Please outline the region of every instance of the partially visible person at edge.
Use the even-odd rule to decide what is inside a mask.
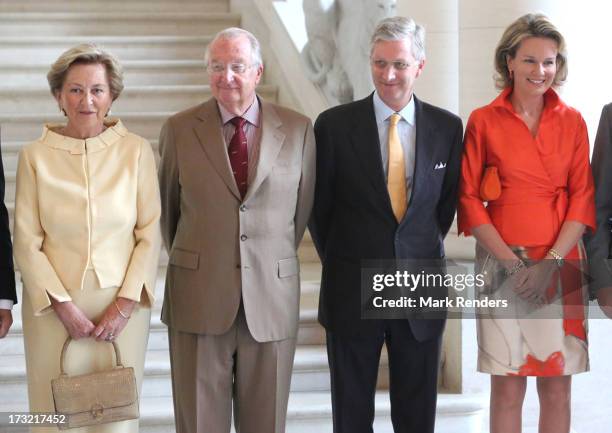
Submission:
[[[110,369],[115,363],[111,346],[100,342],[117,341],[125,366],[134,368],[138,387],[141,385],[161,239],[159,224],[161,210],[154,155],[151,146],[145,139],[129,132],[119,119],[106,118],[113,104],[123,89],[121,68],[116,59],[94,45],[78,45],[63,53],[52,66],[47,76],[51,92],[67,119],[66,124],[46,124],[40,138],[24,147],[20,152],[17,174],[15,222],[15,256],[24,284],[22,311],[30,412],[54,412],[50,381],[60,375],[60,354],[67,335],[75,340],[68,349],[66,370],[69,375]],[[78,429],[79,432],[138,432],[138,419]],[[33,429],[38,432],[57,432],[56,426]]]
[[[611,260],[612,234],[612,102],[603,107],[594,146],[592,158],[592,167],[596,191],[595,196],[597,223],[597,230],[590,236],[585,236],[589,263],[589,274],[591,281],[589,286],[592,299],[596,299],[607,317],[612,318],[612,264]]]
[[[13,305],[17,303],[17,298],[16,291],[11,238],[9,228],[9,219],[7,209],[4,201],[5,183],[1,152],[0,153],[0,338],[4,338],[7,334],[13,322],[12,311]]]
[[[553,89],[563,83],[568,73],[564,37],[544,15],[528,14],[519,18],[506,29],[495,51],[495,67],[498,74],[497,85],[502,91],[489,105],[477,109],[471,114],[466,128],[458,213],[459,232],[477,238],[476,272],[499,275],[492,266],[505,271],[506,277],[489,279],[482,293],[514,300],[513,306],[528,306],[537,311],[538,320],[527,317],[509,318],[499,311],[477,322],[479,348],[477,370],[491,374],[491,433],[520,432],[522,408],[526,387],[526,376],[536,376],[540,405],[540,433],[568,433],[570,428],[570,395],[572,375],[589,370],[586,318],[587,287],[582,269],[585,255],[581,238],[586,228],[595,230],[594,188],[589,163],[589,146],[586,125],[580,113],[565,104]],[[500,181],[498,194],[490,194],[493,179]]]

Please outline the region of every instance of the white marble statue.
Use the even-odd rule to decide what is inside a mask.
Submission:
[[[370,38],[377,23],[383,18],[395,15],[395,11],[397,0],[303,0],[306,28],[309,40],[302,53],[306,69],[312,81],[319,85],[332,104],[349,102],[364,97],[373,91],[369,62]]]

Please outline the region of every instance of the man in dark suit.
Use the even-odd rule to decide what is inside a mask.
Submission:
[[[596,298],[603,311],[608,317],[612,318],[612,254],[612,233],[611,229],[612,217],[612,102],[603,107],[593,150],[592,163],[592,168],[596,192],[595,198],[597,214],[597,228],[594,233],[585,235],[587,255],[589,262],[589,272],[591,279],[589,286],[591,297]]]
[[[315,126],[317,149],[317,175],[313,213],[309,228],[323,264],[319,311],[319,320],[326,329],[328,354],[331,376],[334,433],[371,433],[374,416],[374,397],[381,349],[384,342],[389,352],[391,416],[395,432],[427,433],[434,431],[438,367],[444,318],[409,318],[396,320],[362,320],[360,285],[363,260],[433,259],[440,263],[444,256],[443,241],[454,219],[462,144],[462,123],[456,115],[418,100],[413,94],[413,86],[425,64],[424,29],[409,18],[393,17],[380,21],[372,38],[371,53],[371,69],[376,91],[365,99],[327,110],[318,117]]]
[[[11,312],[13,305],[17,303],[14,268],[12,254],[12,246],[9,228],[9,221],[7,209],[4,203],[5,184],[1,153],[0,151],[0,338],[5,337],[8,332],[13,321]]]

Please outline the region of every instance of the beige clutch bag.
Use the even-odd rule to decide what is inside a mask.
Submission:
[[[62,430],[139,418],[139,407],[135,376],[133,368],[125,368],[122,364],[119,348],[116,343],[112,342],[116,357],[116,367],[110,370],[74,376],[69,376],[65,373],[64,364],[67,349],[71,341],[69,336],[63,346],[60,361],[61,376],[51,381],[52,391],[56,413],[65,416],[65,422],[57,425]]]

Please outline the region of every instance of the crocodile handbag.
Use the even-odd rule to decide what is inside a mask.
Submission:
[[[69,376],[65,373],[64,360],[72,338],[68,337],[63,346],[60,361],[61,375],[57,378],[52,380],[51,384],[56,413],[66,418],[56,426],[61,430],[133,419],[139,418],[139,404],[135,376],[133,367],[123,367],[118,345],[112,341],[116,358],[116,367],[103,371],[74,376]]]

